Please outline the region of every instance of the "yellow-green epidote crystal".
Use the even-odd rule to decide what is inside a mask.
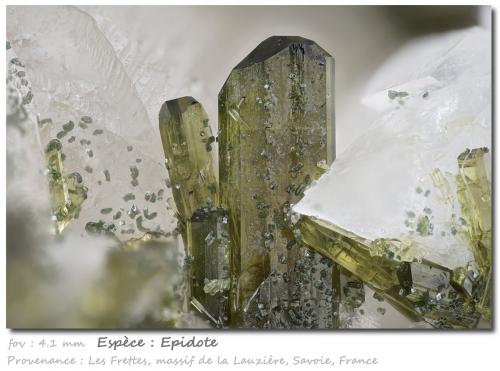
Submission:
[[[405,259],[396,252],[401,251],[401,241],[394,239],[384,239],[372,241],[363,238],[330,223],[311,217],[303,216],[297,225],[300,229],[303,242],[334,261],[366,283],[390,304],[412,320],[426,320],[437,327],[474,327],[479,319],[479,315],[475,308],[474,302],[464,295],[463,281],[456,279],[457,272],[429,261],[413,259]]]
[[[186,248],[188,266],[190,295],[193,306],[202,312],[215,324],[221,326],[228,320],[227,311],[227,292],[229,288],[228,246],[227,217],[225,210],[218,206],[218,185],[214,165],[214,152],[211,147],[215,139],[212,135],[207,116],[201,104],[189,96],[164,102],[159,117],[161,135],[167,166],[179,219],[181,232]]]
[[[49,185],[52,203],[52,213],[55,224],[56,233],[61,233],[70,221],[74,218],[78,217],[82,203],[87,199],[87,189],[83,184],[81,175],[78,173],[72,173],[68,175],[64,175],[62,153],[62,146],[58,139],[53,139],[47,146],[45,150],[48,171]]]
[[[231,241],[231,276],[233,291],[230,298],[232,324],[246,326],[244,317],[254,298],[258,298],[257,307],[262,315],[262,326],[281,327],[332,327],[332,262],[322,257],[303,245],[291,221],[291,205],[299,200],[310,183],[322,174],[324,165],[330,165],[335,156],[333,91],[334,59],[313,41],[298,37],[270,37],[264,41],[233,69],[219,94],[219,169],[221,205],[228,210]],[[255,291],[263,284],[265,293]]]
[[[490,181],[488,180],[486,158],[489,154],[488,148],[479,148],[471,150],[467,150],[458,156],[459,173],[456,177],[457,191],[463,217],[467,223],[469,240],[479,272],[463,270],[460,282],[465,284],[469,282],[470,287],[466,292],[474,297],[477,302],[477,307],[484,317],[489,319],[491,315],[490,308],[492,272],[491,268],[492,258],[492,239],[491,224],[492,220],[491,201],[491,192]]]

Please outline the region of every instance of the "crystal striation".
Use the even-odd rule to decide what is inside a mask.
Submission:
[[[333,90],[334,59],[314,42],[300,37],[286,37],[274,36],[265,40],[233,69],[219,94],[219,170],[221,206],[228,209],[231,240],[231,278],[233,291],[230,298],[232,323],[237,326],[245,326],[241,318],[243,309],[256,306],[248,306],[250,298],[263,297],[254,293],[269,276],[268,298],[260,302],[261,306],[269,308],[267,317],[273,327],[328,327],[332,325],[331,303],[327,301],[331,288],[332,262],[317,270],[315,266],[322,260],[313,251],[303,246],[291,224],[291,205],[299,200],[308,186],[323,173],[325,164],[330,165],[335,157]]]
[[[214,155],[211,144],[216,140],[212,135],[207,116],[201,104],[191,97],[184,97],[165,102],[160,112],[160,130],[167,167],[172,187],[172,191],[180,218],[184,220],[191,218],[195,210],[207,206],[218,205],[217,195],[218,184],[214,168]]]
[[[487,148],[477,148],[472,150],[468,149],[458,156],[458,162],[459,172],[456,178],[458,199],[460,203],[463,217],[467,225],[468,236],[478,270],[477,275],[472,268],[465,272],[463,280],[477,283],[476,292],[477,307],[488,320],[492,315],[489,307],[491,298],[492,232],[491,188],[487,173],[489,169],[489,152]]]
[[[168,170],[182,234],[189,262],[188,271],[191,302],[194,307],[205,315],[217,326],[222,326],[228,321],[229,255],[229,240],[227,211],[218,207],[218,187],[214,164],[214,152],[212,148],[215,139],[211,132],[207,116],[201,104],[189,96],[165,102],[160,112],[160,131]]]
[[[61,233],[69,222],[74,218],[78,217],[82,204],[87,198],[87,187],[84,186],[82,176],[78,173],[73,173],[65,175],[63,169],[62,146],[59,140],[55,139],[48,144],[45,151],[47,160],[49,185],[52,201],[52,211],[56,233]]]

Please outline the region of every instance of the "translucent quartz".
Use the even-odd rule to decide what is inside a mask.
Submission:
[[[207,116],[201,104],[190,96],[164,102],[159,117],[162,142],[183,238],[189,263],[189,280],[190,294],[192,305],[206,315],[216,326],[222,326],[228,321],[229,257],[229,236],[227,228],[228,221],[227,212],[221,208],[217,208],[218,200],[218,186],[215,172],[212,145],[215,139],[212,135]]]
[[[50,112],[54,114],[70,111],[84,112],[97,120],[105,122],[108,130],[131,141],[151,140],[154,136],[152,130],[153,124],[149,122],[147,114],[134,86],[110,43],[98,28],[93,18],[76,7],[60,6],[56,7],[12,7],[8,9],[7,21],[11,44],[20,59],[25,65],[33,86],[33,95],[38,98],[34,104],[39,113],[44,115]],[[149,148],[143,148],[144,152],[150,155],[158,155],[157,149],[161,149],[161,143],[151,141]],[[64,102],[68,107],[61,106]]]
[[[290,206],[301,198],[308,185],[323,173],[323,166],[332,162],[335,154],[334,141],[333,79],[334,62],[332,57],[312,41],[298,37],[283,37],[275,36],[265,40],[233,69],[219,94],[219,174],[221,193],[221,206],[228,209],[232,250],[231,255],[232,286],[236,289],[231,298],[231,312],[234,325],[242,325],[242,313],[260,285],[269,277],[268,298],[259,304],[266,307],[271,327],[323,327],[332,325],[331,302],[326,302],[332,279],[332,264],[317,265],[322,260],[313,251],[303,246],[290,223]]]
[[[19,61],[26,66],[24,80],[30,80],[32,102],[25,107],[35,123],[38,115],[38,131],[40,146],[44,149],[52,139],[57,138],[63,145],[64,170],[69,174],[75,172],[80,174],[88,191],[87,201],[82,205],[79,219],[74,219],[65,228],[65,233],[83,233],[88,222],[103,222],[116,225],[116,237],[122,240],[138,238],[148,231],[153,231],[168,234],[177,226],[172,210],[163,203],[172,197],[164,167],[161,141],[157,133],[157,124],[150,122],[146,111],[138,96],[132,79],[128,76],[113,48],[89,15],[75,7],[13,7],[9,8],[7,20],[11,49],[15,51]],[[36,193],[40,189],[31,183],[31,192]]]

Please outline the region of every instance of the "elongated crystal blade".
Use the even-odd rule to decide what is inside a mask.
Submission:
[[[78,216],[82,203],[87,199],[87,189],[83,184],[82,176],[78,173],[73,173],[68,175],[64,175],[63,162],[62,146],[59,140],[53,139],[47,146],[45,151],[46,155],[48,170],[49,186],[52,202],[52,211],[55,224],[56,233],[61,233],[70,221]]]
[[[487,176],[487,170],[485,160],[489,152],[487,148],[477,148],[479,149],[467,150],[458,156],[459,174],[456,176],[458,197],[461,205],[462,215],[466,221],[475,259],[481,270],[489,270],[491,266],[491,194],[490,183]]]
[[[474,272],[463,272],[463,282],[475,282],[477,306],[485,318],[489,319],[491,315],[490,305],[491,295],[491,282],[492,244],[491,221],[492,217],[491,202],[491,186],[488,177],[487,161],[489,156],[488,148],[477,148],[470,150],[466,150],[458,156],[459,173],[456,177],[457,193],[461,208],[462,214],[467,224],[468,236],[479,272],[479,277],[473,277]]]
[[[164,103],[160,111],[159,119],[160,123],[160,130],[168,173],[172,186],[172,191],[179,214],[184,221],[190,219],[195,210],[207,206],[216,206],[218,201],[217,192],[217,180],[214,168],[214,158],[211,145],[215,140],[211,132],[207,116],[201,104],[191,97],[183,97],[178,99],[171,100]]]
[[[231,309],[233,323],[244,326],[241,319],[243,309],[248,307],[249,301],[262,283],[269,277],[268,300],[259,304],[267,306],[271,327],[330,327],[332,323],[331,304],[325,299],[331,289],[332,263],[322,264],[320,256],[302,245],[291,224],[291,205],[299,200],[310,183],[322,174],[325,166],[331,163],[335,157],[333,90],[334,59],[314,42],[300,37],[285,37],[275,36],[265,40],[233,69],[219,94],[219,174],[221,194],[221,206],[228,209],[232,249],[231,258],[232,281],[236,289],[231,298]],[[313,268],[318,262],[320,266],[318,272]]]
[[[229,235],[227,229],[228,220],[226,211],[218,206],[218,188],[212,148],[212,144],[215,140],[211,132],[207,116],[201,104],[191,97],[185,97],[165,102],[160,112],[160,130],[167,166],[179,219],[189,265],[188,276],[191,302],[195,308],[205,315],[217,326],[223,326],[227,321],[229,281],[228,252]]]

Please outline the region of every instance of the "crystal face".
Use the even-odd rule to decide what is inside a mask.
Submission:
[[[165,102],[160,112],[160,131],[173,194],[180,218],[184,220],[190,219],[195,210],[207,206],[216,206],[218,202],[217,195],[218,184],[214,170],[212,144],[215,140],[210,128],[208,118],[202,106],[191,97],[185,97]]]
[[[212,146],[215,139],[211,132],[207,116],[201,104],[190,96],[164,102],[159,116],[161,136],[168,170],[178,215],[182,237],[186,248],[186,254],[190,258],[188,275],[190,294],[193,306],[202,312],[217,326],[223,326],[228,319],[229,266],[228,268],[229,250],[228,218],[226,210],[218,207],[218,184],[215,173]]]
[[[196,308],[206,314],[211,321],[218,327],[222,327],[227,324],[228,318],[229,265],[229,237],[227,225],[227,213],[225,209],[205,207],[195,211],[190,220],[187,221],[185,235],[188,252],[193,258],[189,265],[191,272],[191,296],[204,307],[194,304]]]
[[[82,183],[82,176],[78,173],[73,173],[68,175],[64,175],[62,155],[62,146],[59,140],[55,139],[50,142],[45,150],[48,164],[48,172],[49,186],[53,204],[52,208],[55,225],[56,233],[61,233],[65,227],[73,218],[77,218],[81,209],[81,205],[87,198],[87,189]]]
[[[475,283],[480,286],[466,289],[467,294],[475,296],[477,303],[477,308],[485,318],[490,319],[491,315],[490,304],[491,297],[492,263],[492,241],[491,220],[492,216],[491,207],[491,188],[487,173],[487,167],[489,152],[487,148],[479,148],[465,151],[458,156],[459,173],[456,177],[458,198],[461,206],[461,211],[467,225],[468,235],[479,273],[477,278],[473,269],[469,269],[463,274],[467,277],[461,277],[459,282],[464,286]]]
[[[270,273],[269,296],[262,304],[266,306],[273,327],[306,327],[318,325],[330,305],[323,300],[325,290],[331,290],[331,265],[317,269],[326,272],[319,285],[314,283],[321,278],[313,272],[313,267],[319,263],[320,257],[301,244],[290,221],[290,206],[301,198],[305,189],[323,173],[318,163],[330,164],[334,160],[333,58],[312,41],[298,37],[282,37],[276,36],[265,40],[233,69],[219,94],[219,170],[221,206],[228,209],[231,240],[231,279],[235,289],[230,299],[232,320],[235,325],[239,323],[242,309],[247,306],[251,297]],[[283,320],[293,311],[297,312],[293,321]],[[311,316],[304,315],[306,306],[310,308]]]

